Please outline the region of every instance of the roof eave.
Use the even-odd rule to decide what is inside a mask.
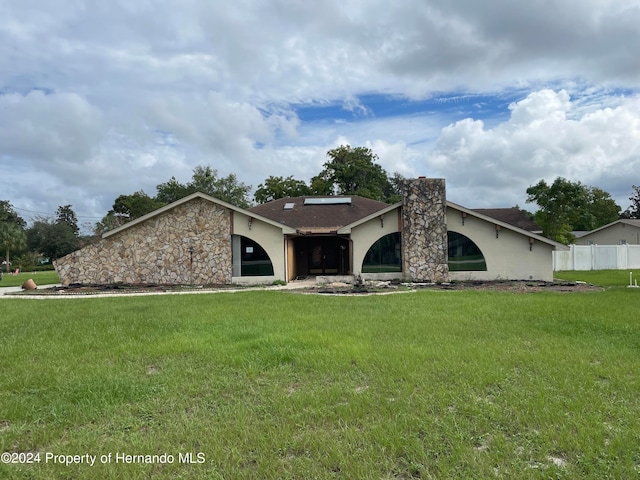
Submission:
[[[282,224],[229,203],[215,198],[200,192],[196,192],[164,206],[114,229],[101,234],[103,239],[116,234],[159,215],[188,202],[196,198],[200,198],[211,202],[233,211],[246,215],[282,229],[284,233],[295,233],[295,229]]]
[[[352,229],[358,226],[371,220],[379,217],[402,206],[402,202],[390,205],[363,218],[342,227],[336,232],[339,234],[350,234]]]
[[[450,201],[446,201],[447,207],[455,209],[476,217],[482,220],[492,223],[501,227],[529,237],[554,247],[556,249],[567,250],[570,248],[563,244],[529,231],[480,213],[473,210],[454,203]]]
[[[592,234],[608,228],[614,225],[621,223],[632,226],[636,227],[640,226],[640,225],[636,225],[633,221],[628,221],[634,219],[619,219],[615,221],[585,233],[581,238]]]

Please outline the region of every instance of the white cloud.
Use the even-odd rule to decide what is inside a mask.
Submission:
[[[0,166],[12,178],[1,195],[18,206],[30,205],[53,213],[58,205],[73,203],[79,215],[102,216],[118,195],[142,189],[153,194],[156,185],[174,176],[185,182],[197,164],[210,164],[223,174],[236,173],[240,180],[255,186],[271,174],[308,179],[320,170],[327,150],[344,141],[373,148],[386,170],[411,175],[446,176],[452,194],[468,205],[523,203],[525,187],[539,179],[562,175],[602,187],[626,202],[638,165],[638,92],[640,88],[640,59],[635,48],[640,42],[640,1],[569,0],[555,3],[460,0],[384,2],[380,0],[331,0],[320,2],[292,0],[221,2],[146,0],[55,2],[40,0],[0,0]],[[364,102],[362,96],[388,94],[403,99],[502,92],[526,92],[511,107],[509,120],[496,123],[495,117],[450,118],[438,111],[386,117]],[[356,115],[348,120],[315,122],[300,120],[291,105],[341,105]]]
[[[541,90],[510,106],[511,119],[489,130],[479,120],[466,119],[445,127],[433,153],[429,157],[427,164],[454,185],[454,194],[460,202],[472,206],[511,206],[507,202],[522,204],[526,188],[541,179],[551,181],[558,176],[605,189],[615,196],[622,207],[627,208],[626,200],[635,176],[640,169],[640,97],[625,98],[616,108],[596,109],[573,119],[573,104],[565,91]]]
[[[84,160],[90,157],[105,133],[105,126],[101,112],[82,97],[74,93],[46,94],[41,91],[32,91],[26,95],[14,94],[0,96],[0,143],[3,155],[24,159],[32,163],[36,168],[50,171],[60,168],[66,173],[71,174],[81,167]]]

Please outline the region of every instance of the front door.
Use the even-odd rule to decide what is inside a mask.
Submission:
[[[348,250],[346,240],[338,237],[318,237],[309,239],[309,273],[312,275],[330,275],[345,274],[347,270],[347,264]]]
[[[349,254],[348,241],[340,237],[330,237],[323,236],[319,237],[299,237],[295,239],[295,266],[296,276],[301,277],[311,275],[328,275],[347,274],[349,269]]]

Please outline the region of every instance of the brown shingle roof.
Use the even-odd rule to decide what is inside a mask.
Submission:
[[[525,212],[515,207],[510,208],[477,209],[472,209],[474,211],[525,230],[532,231],[540,231],[542,230]]]
[[[335,233],[339,228],[352,223],[389,206],[385,203],[358,196],[338,196],[324,197],[304,196],[302,197],[293,197],[280,199],[250,208],[249,211],[296,229],[301,233]],[[305,205],[304,199],[315,199],[328,198],[335,202],[339,199],[351,199],[351,203]],[[292,204],[293,208],[285,209],[285,204]]]

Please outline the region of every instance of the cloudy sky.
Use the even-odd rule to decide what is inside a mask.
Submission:
[[[604,189],[625,209],[634,184],[640,181],[640,0],[540,0],[525,2],[509,0],[321,0],[109,0],[0,0],[0,200],[9,200],[25,219],[54,213],[58,205],[72,204],[80,223],[95,223],[110,209],[116,196],[142,190],[155,196],[155,186],[173,176],[186,183],[197,165],[210,165],[222,175],[233,173],[255,189],[268,175],[292,176],[306,181],[321,170],[327,150],[343,144],[371,147],[388,173],[447,178],[448,199],[471,208],[525,206],[526,188],[542,179],[550,181],[560,176]]]

